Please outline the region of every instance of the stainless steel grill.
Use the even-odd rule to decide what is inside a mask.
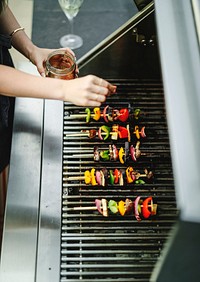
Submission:
[[[114,108],[128,108],[131,114],[136,107],[142,109],[138,122],[132,118],[128,121],[132,130],[136,122],[139,126],[145,126],[146,138],[140,138],[141,157],[135,162],[130,160],[124,165],[116,161],[95,162],[93,158],[94,146],[106,151],[109,144],[115,144],[118,148],[125,145],[126,139],[100,141],[97,137],[91,139],[86,136],[75,136],[82,130],[98,129],[104,123],[103,119],[86,123],[84,118],[73,119],[73,115],[84,114],[86,109],[62,102],[17,99],[7,202],[0,271],[0,280],[4,282],[17,281],[40,282],[117,281],[121,282],[132,281],[195,281],[199,274],[199,183],[198,165],[200,152],[199,138],[193,138],[199,135],[199,71],[199,30],[198,26],[199,12],[198,0],[186,1],[168,1],[154,0],[157,6],[157,28],[154,22],[154,4],[150,4],[119,29],[80,59],[78,63],[81,75],[92,73],[109,80],[118,87],[117,95],[110,97],[102,108],[107,105]],[[117,168],[122,170],[129,165],[141,173],[146,168],[153,172],[153,177],[143,185],[136,184],[112,185],[108,183],[104,186],[85,184],[84,180],[69,178],[83,176],[86,170],[107,168],[107,170]],[[123,216],[110,212],[106,218],[95,209],[95,199],[102,199],[119,201],[128,198],[133,200],[138,196],[145,198],[151,195],[158,206],[156,215],[138,222],[132,213]],[[130,144],[136,145],[137,140],[133,134]],[[166,241],[165,256],[160,255]],[[157,41],[157,29],[159,32],[159,51]],[[174,177],[172,171],[172,162],[174,170]],[[174,181],[176,188],[175,198]]]
[[[80,180],[66,180],[72,176],[84,175],[84,170],[105,167],[109,169],[117,168],[123,169],[127,164],[123,165],[118,162],[95,162],[92,157],[94,145],[105,149],[111,141],[101,141],[97,138],[93,138],[68,136],[72,133],[78,133],[83,129],[97,128],[106,122],[101,120],[100,122],[92,121],[88,124],[82,119],[72,119],[73,115],[79,113],[84,113],[84,108],[72,107],[66,103],[64,107],[64,133],[63,156],[63,193],[61,247],[61,281],[134,281],[149,281],[152,270],[158,258],[171,229],[177,217],[177,213],[173,177],[164,102],[162,82],[158,80],[111,79],[111,83],[117,84],[118,94],[107,100],[106,105],[117,108],[128,107],[131,113],[136,107],[142,109],[138,124],[145,127],[147,137],[140,140],[141,144],[140,148],[145,154],[135,162],[131,161],[127,165],[132,165],[137,171],[147,167],[153,171],[154,179],[142,185],[132,184],[126,184],[122,186],[108,184],[104,187],[88,185]],[[94,206],[95,199],[107,198],[117,201],[127,198],[133,199],[139,195],[143,197],[152,196],[158,205],[158,211],[155,217],[137,222],[133,214],[122,216],[110,213],[108,217],[104,217],[96,211],[90,210],[73,210],[77,207],[89,207]],[[119,140],[114,143],[118,146],[124,146],[124,141]]]

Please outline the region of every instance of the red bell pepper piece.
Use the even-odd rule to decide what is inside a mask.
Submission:
[[[143,205],[142,210],[142,214],[144,218],[148,218],[151,214],[151,210],[150,212],[149,207],[152,209],[153,202],[152,201],[152,197],[149,197],[145,199],[142,204]],[[149,204],[150,202],[150,206]]]
[[[114,173],[113,171],[114,177],[114,184],[117,184],[119,180],[120,173],[118,169],[114,169]]]
[[[120,126],[118,128],[119,131],[118,132],[119,138],[128,138],[128,132],[127,128]]]
[[[129,115],[129,112],[127,108],[122,108],[124,109],[120,109],[118,119],[123,122],[124,122],[128,119]]]

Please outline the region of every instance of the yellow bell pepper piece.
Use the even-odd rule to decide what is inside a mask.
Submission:
[[[138,126],[135,126],[135,131],[134,132],[138,140],[139,138],[140,140],[140,136],[139,127]]]
[[[132,183],[133,181],[132,177],[131,176],[131,172],[133,172],[133,168],[132,167],[128,167],[126,170],[127,183]]]
[[[93,186],[98,185],[98,182],[97,184],[95,174],[95,170],[93,167],[91,170],[91,183]]]
[[[118,204],[118,209],[121,215],[124,216],[124,215],[126,211],[125,206],[125,202],[121,200]]]
[[[94,108],[93,112],[94,110],[94,114],[93,119],[97,121],[99,120],[101,116],[101,112],[99,107],[95,107],[97,108]]]
[[[122,146],[119,151],[119,159],[122,164],[124,164],[124,159],[123,158],[125,154],[124,149]]]
[[[90,184],[91,182],[91,174],[89,170],[86,170],[84,174],[85,178],[85,182],[86,184]]]

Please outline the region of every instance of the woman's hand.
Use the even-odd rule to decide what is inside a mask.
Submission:
[[[61,90],[60,96],[59,100],[60,99],[64,101],[68,101],[76,105],[81,106],[99,106],[105,101],[107,97],[115,93],[116,91],[116,87],[105,80],[96,76],[92,75],[88,75],[83,77],[65,81],[66,80],[61,80],[57,81],[61,86],[60,90]],[[32,51],[29,57],[32,63],[36,65],[37,69],[41,76],[45,76],[45,63],[49,54],[57,49],[50,49],[40,48],[35,46]],[[67,48],[61,48],[61,50],[65,50],[71,53],[75,58],[75,55],[71,49]],[[76,71],[78,74],[78,67]],[[50,89],[53,91],[53,88]]]
[[[58,49],[52,49],[40,48],[36,46],[35,45],[31,52],[31,54],[29,54],[29,58],[32,63],[36,66],[38,71],[41,76],[45,77],[45,65],[47,58],[49,54]],[[75,55],[73,51],[71,49],[67,48],[62,48],[59,50],[67,50],[65,51],[70,52],[75,58]],[[78,74],[78,67],[76,71]]]
[[[88,75],[83,77],[74,79],[75,80],[70,80],[66,81],[62,80],[63,84],[63,99],[64,101],[68,101],[76,105],[81,106],[88,106],[92,107],[95,106],[99,106],[105,101],[107,97],[115,93],[116,91],[116,87],[105,80],[96,76],[92,75]]]

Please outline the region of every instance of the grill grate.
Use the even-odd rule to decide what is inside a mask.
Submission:
[[[147,137],[140,140],[140,149],[145,155],[140,157],[136,162],[127,165],[123,165],[118,162],[94,162],[92,157],[94,145],[106,149],[111,140],[102,142],[98,138],[90,139],[86,137],[66,136],[71,133],[76,133],[83,129],[97,128],[104,124],[103,120],[86,123],[84,119],[70,119],[71,114],[84,113],[84,109],[64,103],[64,130],[63,153],[63,200],[61,250],[61,266],[60,281],[74,282],[79,281],[117,281],[121,282],[136,281],[149,281],[150,276],[153,269],[171,229],[177,218],[177,212],[173,176],[165,109],[162,82],[154,80],[138,80],[114,79],[109,81],[117,85],[118,94],[108,99],[106,103],[115,108],[127,107],[131,109],[140,108],[142,112],[137,124],[145,127]],[[142,171],[145,167],[153,171],[154,178],[142,185],[136,184],[126,184],[122,186],[108,184],[104,187],[88,185],[79,180],[68,181],[68,177],[83,175],[85,170],[105,167],[109,169],[118,168],[122,169],[131,164],[137,171]],[[134,200],[139,194],[143,199],[152,195],[158,206],[158,211],[155,217],[138,222],[132,214],[122,216],[109,213],[109,217],[104,217],[95,210],[74,210],[74,207],[83,207],[94,206],[94,201],[101,198],[112,199],[118,202],[127,198]],[[117,147],[124,146],[122,139],[115,142]],[[133,137],[132,143],[137,142]]]

